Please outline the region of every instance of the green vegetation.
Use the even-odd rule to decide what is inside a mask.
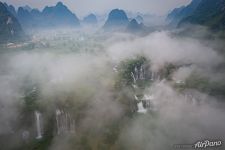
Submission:
[[[212,96],[221,97],[225,97],[225,84],[224,82],[214,81],[210,81],[210,79],[206,77],[204,77],[194,72],[187,78],[184,85],[181,85],[177,86],[177,88],[182,89],[195,89],[201,92],[208,94]]]

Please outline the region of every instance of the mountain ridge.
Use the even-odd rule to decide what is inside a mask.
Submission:
[[[5,42],[15,42],[21,40],[23,40],[25,38],[25,34],[19,22],[16,17],[13,16],[13,15],[8,9],[1,1],[0,3],[0,43]]]
[[[182,19],[178,25],[178,27],[181,27],[187,24],[200,25],[209,27],[211,29],[216,30],[220,30],[220,29],[224,30],[225,28],[225,1],[223,0],[205,0],[201,2],[197,8],[193,13],[193,14],[187,17]]]
[[[129,24],[129,20],[125,11],[121,9],[113,9],[108,15],[108,17],[103,27],[104,29],[109,30],[120,29],[124,28]]]
[[[198,6],[201,2],[203,0],[192,0],[188,5],[179,7],[180,8],[176,8],[171,11],[171,13],[169,13],[166,19],[168,21],[169,21],[171,26],[177,26],[181,20],[191,15],[192,15],[192,13],[196,10]]]

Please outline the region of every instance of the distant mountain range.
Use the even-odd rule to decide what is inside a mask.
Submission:
[[[42,29],[66,27],[79,27],[81,24],[79,20],[76,15],[69,10],[62,2],[59,2],[54,6],[48,7],[47,5],[41,12],[37,9],[33,9],[27,5],[22,7],[19,7],[17,11],[14,6],[1,3],[1,7],[0,12],[1,12],[0,19],[1,26],[0,27],[0,41],[11,41],[8,39],[15,39],[18,37],[26,36],[23,31],[22,28],[27,30]],[[102,29],[109,31],[114,31],[114,30],[127,32],[140,33],[145,32],[149,29],[143,25],[143,19],[140,15],[133,19],[133,18],[129,19],[125,11],[118,9],[113,9],[109,14],[107,20],[104,25]],[[82,19],[82,24],[89,25],[94,25],[98,23],[97,17],[93,14],[90,14]]]
[[[16,16],[16,11],[15,7],[11,5],[7,5],[7,3],[4,3],[4,5],[7,9],[12,15]]]
[[[55,6],[47,6],[41,11],[37,9],[34,9],[27,5],[20,7],[16,10],[14,6],[6,4],[1,3],[1,9],[0,24],[1,22],[0,30],[2,34],[0,35],[2,39],[3,38],[9,39],[11,36],[11,39],[24,35],[22,28],[26,30],[45,29],[51,28],[51,29],[63,27],[80,27],[82,23],[82,25],[95,25],[99,22],[97,18],[94,14],[90,14],[80,21],[77,16],[68,9],[62,2],[58,2]],[[125,11],[120,9],[113,9],[108,15],[105,23],[103,26],[103,31],[118,31],[136,33],[142,33],[146,34],[152,31],[152,29],[144,25],[143,15],[136,14],[136,16],[129,18]],[[168,15],[168,19],[173,20],[181,20],[190,14],[197,6],[198,1],[202,0],[195,0],[189,5],[175,10]]]
[[[108,18],[103,27],[104,29],[108,30],[123,29],[128,25],[129,21],[128,17],[127,16],[127,15],[124,10],[116,9],[114,9],[109,13]]]
[[[217,30],[225,29],[225,0],[202,0],[201,2],[196,9],[191,15],[187,17],[182,19],[178,25],[178,26],[182,26],[186,24],[193,24],[206,26],[210,28],[210,29]]]
[[[46,25],[49,26],[49,25],[55,27],[63,26],[78,27],[80,26],[80,24],[79,20],[76,15],[71,12],[62,2],[58,2],[56,5],[56,6],[49,7],[45,7],[41,14],[40,13],[41,17],[45,20],[43,20]]]
[[[12,9],[10,10],[14,11],[13,7],[9,6],[10,7],[4,6],[6,5],[0,2],[0,43],[9,42],[13,42],[24,39],[25,37],[25,35],[19,22],[16,17],[12,16],[14,15],[7,9]]]
[[[88,15],[89,16],[84,17],[83,22],[84,24],[89,25],[94,25],[98,23],[97,17],[93,14],[92,13]]]
[[[30,6],[26,5],[22,7],[24,9],[30,12],[31,12],[32,8]]]
[[[170,22],[170,24],[180,27],[191,24],[196,25],[200,25],[209,27],[210,29],[217,30],[225,29],[225,0],[192,0],[192,1],[189,5],[174,9],[167,17],[167,20],[171,21]]]
[[[131,19],[131,21],[130,22],[125,11],[120,9],[113,9],[109,14],[107,20],[104,25],[103,28],[105,31],[121,31],[135,33],[142,33],[146,32],[146,34],[149,30],[148,28],[144,26],[143,22],[143,18],[141,16],[137,16],[136,18]]]
[[[168,14],[167,19],[170,23],[170,25],[177,26],[182,19],[187,17],[193,14],[193,13],[201,2],[203,0],[192,0],[192,2],[186,6],[182,6],[178,8],[176,8]]]
[[[24,29],[44,28],[49,28],[60,27],[64,26],[65,27],[78,27],[80,26],[80,22],[76,15],[71,12],[62,2],[58,2],[55,6],[50,7],[46,6],[43,10],[44,11],[40,11],[37,9],[33,9],[27,5],[23,7],[19,7],[17,12],[14,7],[11,5],[4,4],[7,8],[19,21]]]
[[[8,11],[17,18],[22,27],[27,30],[40,29],[44,28],[45,29],[51,28],[66,27],[80,27],[82,22],[82,25],[94,25],[98,23],[97,17],[93,14],[92,13],[87,16],[81,21],[79,20],[77,16],[68,9],[62,2],[58,2],[55,6],[50,6],[52,7],[47,6],[42,10],[44,11],[39,11],[38,9],[34,9],[27,5],[22,7],[19,7],[17,11],[12,5],[10,5],[4,4]],[[103,29],[108,31],[111,30],[131,31],[135,31],[135,32],[143,30],[145,28],[144,23],[143,25],[144,20],[142,16],[138,15],[134,18],[129,19],[125,11],[120,9],[113,9],[108,15],[107,21],[105,23],[103,27]]]
[[[147,27],[142,23],[137,23],[139,22],[135,19],[132,19],[129,23],[126,28],[126,32],[127,31],[131,33],[134,33],[145,34],[150,32],[151,30],[151,29]]]

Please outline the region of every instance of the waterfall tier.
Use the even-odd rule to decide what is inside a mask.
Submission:
[[[41,139],[42,137],[42,127],[41,125],[42,121],[41,123],[42,117],[41,119],[42,116],[40,112],[36,111],[35,112],[36,124],[36,128],[37,134],[36,139]]]
[[[57,109],[56,112],[56,119],[57,129],[57,133],[58,135],[68,133],[75,133],[75,121],[71,116],[69,113],[65,112],[62,110]]]

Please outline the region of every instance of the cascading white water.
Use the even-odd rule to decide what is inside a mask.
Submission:
[[[65,112],[62,110],[57,109],[56,112],[56,119],[57,129],[57,133],[58,135],[66,133],[75,133],[75,122],[73,118],[71,117],[70,113]]]
[[[37,111],[35,111],[36,124],[37,134],[36,140],[37,139],[41,139],[42,138],[42,134],[41,123],[41,113]]]
[[[70,131],[71,133],[75,133],[75,120],[71,120],[70,128],[71,130]]]
[[[61,113],[61,111],[57,109],[56,112],[56,122],[57,130],[57,134],[60,134],[60,124],[59,117]]]
[[[155,99],[154,95],[149,95],[145,94],[142,100],[143,101],[145,101],[146,105],[146,109],[153,111],[156,111],[155,103],[154,99]]]
[[[114,66],[113,69],[114,72],[118,73],[118,71],[117,66]]]
[[[144,80],[145,78],[144,74],[144,70],[143,66],[141,66],[140,71],[140,79]]]
[[[136,95],[134,95],[135,100],[138,102],[137,105],[138,110],[136,111],[139,113],[145,113],[143,114],[147,113],[148,110],[155,111],[155,109],[153,105],[154,96],[152,95],[148,95],[144,94],[142,98],[140,98]],[[145,80],[145,72],[143,66],[143,65],[138,69],[139,68],[135,67],[134,72],[131,72],[131,77],[132,75],[133,81],[134,83],[132,84],[134,88],[134,90],[137,86],[136,84],[137,80]],[[151,76],[151,80],[154,80],[155,76],[155,75],[152,71]]]
[[[143,66],[141,66],[139,70],[136,66],[133,73],[132,71],[131,74],[131,75],[133,79],[134,83],[136,83],[136,81],[140,79],[143,80],[145,79],[145,75]]]
[[[139,78],[139,72],[136,66],[135,69],[135,71],[134,74],[137,81]]]
[[[139,100],[137,96],[135,95],[134,94],[135,100],[139,101],[137,100]]]
[[[154,96],[152,95],[146,95],[145,93],[144,98],[146,100],[151,100],[149,101],[154,100]]]
[[[139,102],[137,105],[138,107],[138,111],[136,112],[141,113],[145,113],[143,114],[147,113],[147,108],[146,110],[143,106],[143,102]]]
[[[136,79],[134,74],[135,73],[131,72],[131,75],[133,79],[133,82],[136,83]]]
[[[153,82],[154,78],[154,72],[151,72],[151,79]]]
[[[68,112],[67,114],[67,118],[68,116],[67,120],[68,124],[67,129],[70,133],[74,133],[75,131],[75,120],[73,119],[72,118],[70,114]]]

